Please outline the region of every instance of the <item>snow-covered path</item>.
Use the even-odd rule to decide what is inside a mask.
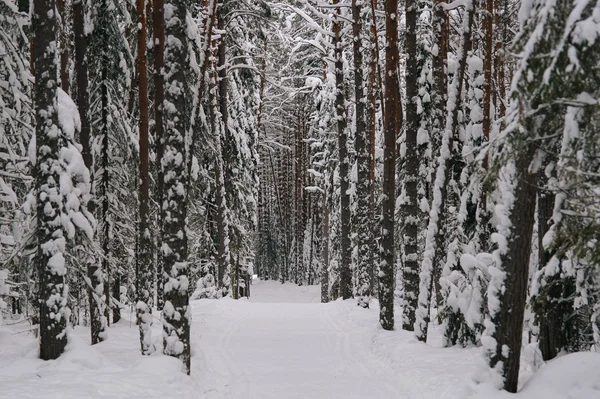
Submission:
[[[21,333],[22,325],[0,326],[0,399],[126,398],[155,399],[291,399],[296,398],[319,399],[377,398],[394,399],[596,399],[600,397],[600,355],[596,353],[580,353],[561,357],[539,370],[517,395],[500,392],[487,385],[473,386],[472,377],[482,361],[479,348],[441,348],[439,327],[431,324],[429,345],[415,341],[412,333],[404,331],[384,331],[379,327],[377,302],[373,301],[371,309],[360,309],[353,300],[319,304],[319,287],[302,287],[274,282],[256,282],[252,288],[252,298],[235,301],[230,299],[192,301],[192,373],[189,377],[182,372],[179,360],[161,354],[162,342],[160,321],[156,319],[153,328],[153,341],[158,350],[150,356],[140,356],[138,331],[132,314],[123,311],[124,318],[108,330],[109,340],[94,346],[89,345],[89,329],[78,327],[70,333],[66,352],[58,360],[45,362],[38,358],[37,343],[31,335]],[[529,361],[523,360],[522,376],[530,376]]]
[[[218,397],[243,398],[288,398],[333,397],[357,398],[374,397],[386,398],[398,397],[398,379],[390,368],[384,366],[369,352],[369,348],[360,348],[361,343],[356,334],[348,332],[327,306],[316,304],[288,304],[246,303],[239,307],[240,313],[221,314],[222,329],[217,329],[215,325],[195,331],[201,336],[202,367],[199,371],[203,376],[204,385],[210,387],[206,392]]]
[[[194,323],[196,327],[192,333],[198,345],[193,376],[200,379],[207,398],[440,398],[461,397],[458,387],[472,367],[469,351],[444,350],[441,355],[454,357],[455,372],[446,370],[443,377],[436,373],[435,359],[447,366],[450,359],[439,359],[439,348],[436,358],[424,358],[415,352],[427,350],[426,346],[415,341],[408,333],[386,332],[377,326],[377,309],[358,309],[351,301],[328,304],[311,303],[318,299],[318,287],[308,287],[302,295],[289,295],[291,290],[273,282],[259,282],[253,286],[253,298],[249,301],[200,301],[194,303]],[[393,353],[385,353],[381,345],[393,344],[385,339],[405,337],[406,363],[394,362]],[[296,303],[286,303],[289,299]],[[303,288],[293,287],[298,291]]]

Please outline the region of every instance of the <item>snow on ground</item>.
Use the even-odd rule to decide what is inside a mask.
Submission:
[[[192,375],[188,377],[181,373],[178,361],[160,354],[160,350],[148,358],[139,354],[138,330],[127,311],[123,320],[109,329],[109,340],[93,347],[89,347],[89,329],[77,328],[71,332],[68,350],[59,360],[46,362],[37,359],[37,343],[32,337],[6,328],[0,331],[0,398],[224,398],[233,399],[342,398],[449,399],[453,398],[500,399],[596,399],[600,398],[600,354],[583,353],[564,356],[543,367],[528,381],[518,395],[502,393],[483,385],[475,386],[472,377],[480,366],[481,356],[478,348],[440,348],[440,331],[433,326],[430,346],[416,341],[411,333],[403,331],[386,332],[378,326],[376,301],[369,310],[358,308],[353,301],[339,301],[329,304],[319,304],[319,286],[299,287],[294,285],[255,281],[250,300],[202,300],[192,302]],[[153,329],[156,346],[161,349],[160,324],[157,319]]]

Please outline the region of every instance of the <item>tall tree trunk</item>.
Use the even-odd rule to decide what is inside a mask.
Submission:
[[[366,111],[365,106],[365,89],[363,81],[363,53],[361,6],[357,0],[352,1],[354,66],[355,112],[355,148],[357,160],[357,171],[358,179],[356,187],[357,204],[356,208],[357,238],[358,253],[357,258],[357,274],[356,289],[358,306],[368,309],[371,295],[371,286],[370,282],[371,276],[371,245],[372,235],[369,228],[370,220],[370,190],[371,186],[370,175],[370,142],[371,136],[365,122]]]
[[[434,38],[434,47],[438,52],[434,54],[432,67],[435,84],[435,88],[433,96],[433,105],[435,110],[431,140],[434,160],[438,157],[446,121],[446,104],[448,96],[448,74],[447,65],[448,43],[449,19],[447,13],[442,6],[445,0],[434,0],[433,22]],[[442,302],[439,280],[443,263],[444,252],[438,250],[435,256],[435,261],[433,271],[433,287],[435,291],[437,305]],[[435,179],[435,168],[438,166],[434,164],[431,169],[430,199],[429,203],[432,204],[433,194],[433,182]]]
[[[399,95],[398,72],[399,53],[398,44],[398,2],[394,0],[385,0],[386,47],[384,108],[385,112],[384,121],[383,200],[383,210],[381,248],[381,263],[379,273],[379,279],[380,323],[385,330],[394,330],[394,325],[395,257],[394,244],[394,220],[396,192],[395,179],[396,153],[396,140],[402,124],[402,112]]]
[[[376,219],[375,183],[376,153],[377,101],[377,83],[381,84],[381,77],[379,73],[379,50],[377,30],[376,4],[377,0],[371,0],[370,41],[370,48],[369,73],[367,87],[367,96],[366,125],[370,132],[369,149],[370,156],[369,171],[369,204],[370,208],[368,228],[370,235],[370,283],[371,295],[376,295],[377,293],[378,248],[376,238],[376,228],[377,224]],[[383,114],[383,104],[381,104],[382,108]]]
[[[485,11],[483,23],[484,35],[484,71],[483,94],[483,102],[482,106],[483,116],[482,124],[483,142],[485,143],[489,142],[492,123],[492,108],[495,108],[492,102],[492,92],[493,88],[492,73],[492,68],[495,62],[495,55],[493,52],[493,43],[494,29],[493,24],[494,0],[485,0]],[[478,207],[478,212],[480,216],[481,231],[480,238],[481,245],[488,243],[491,232],[490,220],[492,215],[488,210],[487,204],[488,200],[486,191],[483,190],[480,197]],[[486,152],[483,162],[483,168],[487,171],[489,164],[489,157]],[[483,250],[488,250],[484,246]],[[505,100],[502,97],[501,102]]]
[[[82,147],[82,155],[85,165],[92,174],[93,172],[93,160],[91,144],[91,128],[89,118],[88,72],[86,50],[86,39],[84,29],[84,9],[83,0],[78,0],[73,3],[73,25],[75,40],[75,62],[77,89],[77,103],[79,110],[81,125],[80,139]],[[98,293],[103,288],[103,277],[99,262],[90,250],[86,255],[87,271],[89,280],[88,295],[90,309],[91,331],[91,341],[92,345],[104,340],[106,321],[104,317],[105,303]],[[88,203],[88,210],[93,214],[95,209],[95,198],[93,197]]]
[[[498,250],[499,258],[503,273],[503,288],[496,293],[499,306],[498,310],[492,314],[492,321],[495,326],[492,336],[495,341],[494,349],[489,348],[489,364],[491,368],[495,368],[502,361],[501,374],[504,379],[504,389],[513,393],[517,392],[522,340],[522,331],[528,283],[529,261],[535,212],[536,186],[536,174],[531,172],[530,167],[534,152],[532,148],[524,150],[514,163],[515,175],[511,182],[515,182],[514,195],[512,209],[508,209],[510,221],[510,230],[504,250]]]
[[[102,230],[101,234],[102,238],[102,269],[105,273],[104,290],[106,304],[104,312],[107,321],[107,325],[110,325],[110,317],[109,313],[112,308],[113,322],[115,323],[120,320],[120,305],[114,304],[111,300],[110,279],[113,275],[113,297],[114,296],[118,302],[120,298],[120,283],[116,282],[118,271],[110,269],[111,247],[111,239],[110,202],[109,198],[110,184],[109,157],[109,139],[108,126],[109,112],[107,78],[107,66],[102,64],[101,75],[101,132],[102,156],[101,161],[102,173],[100,185],[102,206],[101,214]],[[117,292],[116,297],[114,293]]]
[[[164,0],[153,0],[153,30],[154,44],[153,48],[154,64],[154,109],[155,131],[156,143],[157,151],[156,155],[158,168],[157,200],[158,204],[162,204],[164,198],[163,193],[163,185],[164,179],[161,165],[164,151],[164,128],[163,113],[164,91],[164,77],[163,73],[164,61]],[[163,288],[162,273],[163,265],[161,252],[158,250],[157,257],[156,271],[157,277],[157,309],[161,310],[163,307]],[[161,240],[162,236],[162,224],[158,223],[159,232],[157,236],[157,248],[161,248],[162,244]],[[162,210],[162,206],[160,206],[159,221],[163,219]]]
[[[295,193],[294,197],[295,209],[295,254],[294,261],[295,265],[294,282],[299,285],[303,285],[303,272],[304,268],[303,251],[304,238],[303,213],[303,189],[304,185],[303,178],[303,135],[301,111],[303,105],[298,95],[297,100],[297,113],[295,135],[295,157],[294,161],[295,171],[295,180],[294,185]]]
[[[340,237],[341,242],[340,287],[340,293],[343,299],[348,299],[352,297],[352,288],[350,224],[351,223],[350,196],[348,192],[349,186],[349,159],[347,145],[347,125],[344,92],[343,59],[342,60],[343,46],[343,39],[341,29],[341,12],[340,8],[336,6],[336,15],[333,21],[334,42],[335,52],[335,68],[336,96],[335,103],[337,118],[340,186],[341,228]],[[333,0],[333,5],[338,6],[339,0]]]
[[[414,331],[415,311],[418,305],[419,274],[418,233],[420,210],[418,203],[418,195],[417,188],[419,173],[419,165],[417,139],[417,133],[420,125],[417,105],[418,97],[418,79],[420,75],[418,70],[417,47],[417,26],[418,0],[406,0],[405,4],[406,16],[406,40],[407,62],[405,81],[406,81],[406,149],[404,177],[405,181],[406,200],[402,207],[402,215],[403,225],[401,231],[404,243],[403,264],[403,269],[402,273],[404,285],[404,313],[402,323],[403,330]]]
[[[212,131],[218,136],[217,157],[217,166],[216,170],[217,176],[217,201],[219,208],[218,216],[219,232],[219,265],[223,296],[232,295],[232,283],[235,285],[231,278],[232,266],[229,243],[231,238],[231,234],[228,203],[226,193],[229,181],[226,165],[231,154],[228,146],[230,143],[228,124],[228,88],[226,58],[226,46],[225,37],[222,37],[218,47],[218,61],[216,68],[218,79],[218,108],[215,108],[214,117],[220,119],[215,121],[217,129]],[[220,8],[216,10],[217,29],[224,30],[225,26],[225,22],[222,17]],[[223,7],[224,1],[218,3]]]
[[[152,314],[150,306],[152,287],[153,260],[152,255],[152,244],[149,221],[149,126],[148,128],[149,115],[147,68],[146,43],[146,29],[145,0],[136,0],[136,8],[138,20],[137,53],[137,65],[139,81],[138,100],[140,116],[139,121],[139,209],[138,242],[136,258],[136,308],[137,322],[139,326],[141,350],[142,354],[147,355],[151,353],[151,336]]]
[[[164,353],[182,360],[186,373],[190,374],[190,348],[189,301],[188,292],[189,284],[187,236],[187,203],[188,175],[185,161],[186,157],[185,138],[190,116],[186,108],[186,104],[191,104],[191,98],[185,72],[189,69],[186,25],[187,9],[185,0],[167,0],[165,7],[171,11],[165,14],[165,36],[174,38],[165,42],[165,104],[170,104],[165,109],[166,128],[165,132],[164,153],[162,163],[164,183],[163,224],[162,252],[164,263],[164,296],[163,321]]]
[[[67,343],[67,288],[65,278],[66,271],[65,246],[66,235],[61,226],[62,203],[63,199],[53,194],[59,191],[60,171],[54,166],[59,163],[58,157],[63,146],[63,138],[58,126],[57,103],[57,66],[55,62],[57,25],[54,0],[34,0],[33,26],[34,30],[34,70],[35,80],[34,89],[36,124],[36,145],[35,186],[37,201],[37,246],[36,263],[39,281],[38,299],[40,308],[40,358],[44,360],[56,359],[62,354]]]

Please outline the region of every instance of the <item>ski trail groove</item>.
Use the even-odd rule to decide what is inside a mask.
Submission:
[[[360,342],[356,341],[365,335],[357,335],[355,329],[360,328],[357,323],[351,323],[338,313],[332,311],[331,306],[327,306],[325,312],[327,320],[330,324],[337,332],[343,343],[343,355],[346,359],[345,364],[351,364],[359,367],[365,379],[372,377],[374,373],[378,373],[383,374],[384,370],[389,370],[389,367],[382,367],[381,361],[371,352],[370,341]],[[379,379],[377,384],[370,386],[373,390],[370,397],[377,398],[399,398],[399,392],[387,378],[392,378],[394,377],[385,375],[386,379]],[[368,312],[372,310],[367,309],[363,311]]]

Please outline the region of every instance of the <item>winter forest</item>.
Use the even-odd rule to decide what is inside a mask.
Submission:
[[[600,0],[58,0],[0,0],[0,398],[447,398],[598,399],[600,393]]]

